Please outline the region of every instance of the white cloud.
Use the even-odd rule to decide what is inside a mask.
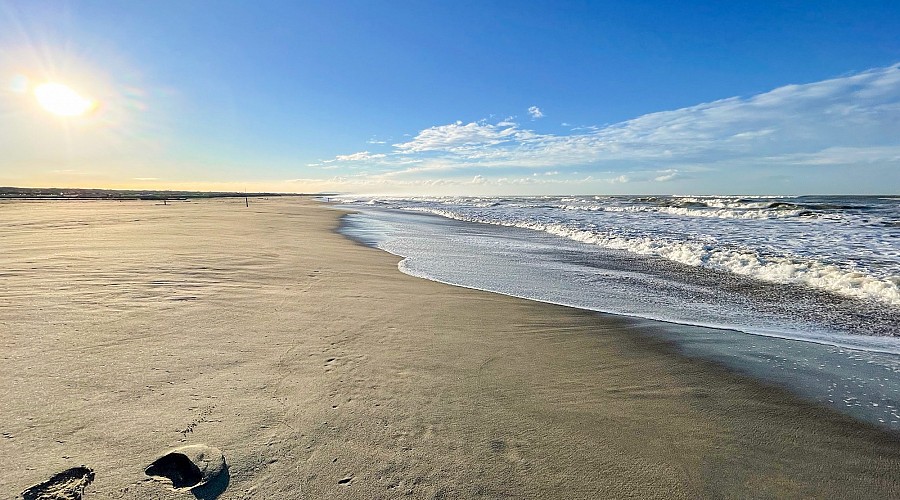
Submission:
[[[340,155],[336,156],[334,160],[328,160],[331,161],[358,161],[374,159],[383,158],[387,156],[384,154],[373,154],[367,151],[359,152],[347,155]]]
[[[488,148],[505,144],[515,144],[526,140],[535,135],[531,132],[519,129],[515,124],[511,125],[505,122],[495,125],[478,122],[474,122],[465,124],[459,121],[452,124],[432,127],[422,131],[410,141],[393,145],[399,153],[446,152],[476,155]]]
[[[532,118],[533,119],[538,119],[544,117],[544,115],[540,108],[536,106],[530,106],[527,111]]]
[[[361,162],[379,168],[372,176],[379,182],[419,181],[434,176],[473,179],[472,173],[485,179],[515,179],[506,172],[524,169],[542,169],[566,172],[577,170],[590,173],[612,171],[614,175],[592,178],[590,182],[667,182],[684,176],[685,169],[707,175],[729,171],[748,171],[764,165],[767,169],[840,165],[844,166],[893,165],[900,170],[900,64],[804,85],[789,85],[750,97],[735,97],[674,110],[653,113],[613,125],[574,128],[568,135],[543,134],[521,127],[510,117],[494,124],[481,121],[468,123],[458,122],[426,128],[385,154],[354,153],[323,162]],[[557,180],[567,182],[576,180],[561,174]],[[536,106],[528,114],[542,113]]]
[[[679,169],[668,169],[661,172],[663,175],[658,176],[654,178],[655,181],[660,182],[665,182],[673,180],[679,176]]]

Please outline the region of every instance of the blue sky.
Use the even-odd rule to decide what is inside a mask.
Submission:
[[[216,2],[184,1],[126,2],[0,1],[0,185],[451,194],[650,193],[897,193],[900,181],[900,2],[741,2]],[[47,80],[62,83],[99,103],[95,111],[76,117],[58,117],[38,106],[30,90]]]

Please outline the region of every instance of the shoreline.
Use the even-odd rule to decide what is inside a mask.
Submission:
[[[788,328],[779,328],[770,326],[760,326],[752,327],[748,324],[732,324],[725,322],[705,322],[645,313],[630,312],[574,302],[557,301],[526,295],[523,291],[515,292],[497,290],[497,293],[528,300],[589,310],[604,313],[672,324],[711,329],[734,331],[756,336],[812,343],[844,349],[893,355],[900,354],[900,337],[894,335],[869,333],[863,334],[854,334],[826,329],[812,333],[805,331],[801,334]],[[355,234],[360,228],[360,223],[351,219],[356,218],[370,222],[370,219],[378,220],[379,213],[411,215],[425,219],[432,219],[442,224],[450,223],[474,227],[482,227],[495,231],[520,231],[524,233],[533,233],[541,238],[558,237],[567,243],[595,248],[591,245],[575,241],[566,241],[566,238],[550,235],[527,228],[511,227],[484,222],[463,220],[427,212],[408,212],[391,208],[354,211],[352,208],[335,205],[349,211],[340,231],[352,239],[360,238],[363,245],[379,248],[378,243],[385,243],[366,235],[365,231]],[[465,284],[436,276],[433,270],[411,270],[406,264],[401,264],[401,269],[404,273],[456,286],[461,286],[475,290],[494,291],[494,289],[483,286]],[[402,254],[382,247],[381,249],[403,258]],[[807,289],[814,294],[825,294],[821,290]],[[421,257],[412,252],[412,260]],[[841,299],[837,296],[829,296],[830,300]],[[778,283],[774,286],[784,287],[788,284]],[[371,241],[362,241],[367,236]],[[739,275],[738,279],[748,279]]]
[[[897,356],[897,351],[882,349],[877,346],[869,348],[851,344],[847,345],[814,338],[799,338],[773,333],[764,333],[749,331],[717,325],[698,324],[592,309],[572,304],[550,301],[452,282],[404,271],[402,264],[406,257],[367,243],[359,236],[353,234],[346,220],[346,216],[360,213],[338,205],[330,205],[334,209],[345,212],[336,233],[362,246],[385,252],[398,258],[398,270],[406,275],[445,285],[478,292],[494,294],[541,304],[566,308],[583,313],[594,314],[606,321],[610,320],[629,325],[634,329],[634,334],[650,341],[658,342],[667,346],[667,354],[704,363],[757,384],[783,392],[808,404],[839,413],[854,422],[868,426],[875,430],[886,432],[900,439],[900,427],[892,426],[882,419],[877,424],[874,417],[867,418],[848,410],[827,405],[824,401],[816,401],[813,393],[806,394],[774,377],[765,375],[745,363],[724,361],[720,352],[691,349],[690,341],[679,337],[691,334],[707,337],[720,333],[736,339],[746,335],[771,339],[789,344],[796,344],[798,348],[815,346],[855,352],[861,355],[882,355]],[[740,356],[736,351],[732,356]]]
[[[143,477],[142,470],[156,454],[178,444],[204,442],[224,450],[231,480],[219,498],[323,497],[388,498],[409,493],[417,497],[543,497],[842,496],[884,497],[900,495],[900,441],[896,436],[707,362],[682,356],[662,341],[633,335],[640,325],[588,311],[453,286],[406,275],[397,270],[398,258],[338,234],[340,212],[303,197],[260,201],[247,210],[226,199],[171,206],[166,213],[144,204],[88,211],[80,203],[17,216],[36,222],[30,230],[0,227],[9,249],[1,258],[11,290],[0,304],[4,356],[0,374],[12,383],[2,393],[0,467],[17,475],[0,479],[0,496],[13,496],[71,464],[92,466],[97,476],[84,498],[178,498],[181,494]],[[57,222],[65,216],[86,223],[82,228]]]
[[[646,321],[671,325],[677,327],[687,327],[729,332],[768,338],[772,338],[791,342],[806,343],[855,351],[870,353],[896,355],[900,354],[900,350],[892,350],[878,346],[871,347],[854,344],[844,344],[834,341],[819,339],[811,337],[793,337],[786,333],[775,331],[751,331],[725,325],[683,322],[655,317],[592,309],[572,304],[539,299],[493,291],[489,289],[455,283],[438,279],[418,276],[407,273],[403,273],[419,278],[450,286],[481,292],[494,293],[518,299],[556,306],[608,316],[636,321]],[[370,246],[362,242],[356,242],[364,246],[380,250],[403,259],[403,256]]]

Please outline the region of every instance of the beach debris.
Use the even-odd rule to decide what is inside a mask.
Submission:
[[[223,453],[217,448],[202,444],[194,444],[172,449],[152,462],[145,470],[146,475],[159,479],[167,479],[171,481],[174,489],[191,489],[202,486],[210,482],[220,475],[225,469],[225,459]]]
[[[83,498],[84,490],[94,479],[95,475],[93,470],[82,465],[65,470],[56,474],[46,481],[30,487],[22,492],[21,497],[25,500],[79,500]]]

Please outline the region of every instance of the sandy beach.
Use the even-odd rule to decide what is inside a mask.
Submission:
[[[84,464],[96,475],[83,491],[86,499],[232,498],[237,499],[349,498],[686,498],[711,497],[900,498],[900,438],[708,363],[681,357],[625,319],[445,285],[404,275],[397,270],[398,257],[353,242],[335,232],[342,212],[304,197],[260,199],[219,199],[161,204],[145,201],[0,202],[0,498],[12,498],[59,472]],[[228,469],[219,481],[190,492],[147,477],[143,470],[167,449],[200,442],[223,450]]]

